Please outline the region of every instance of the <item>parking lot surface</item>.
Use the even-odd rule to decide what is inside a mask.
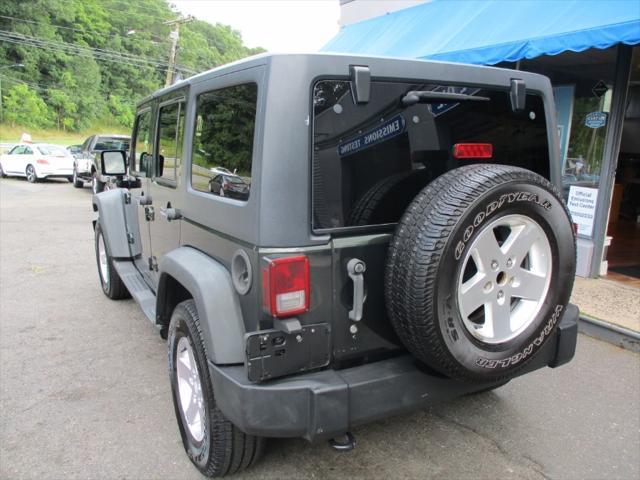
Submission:
[[[112,302],[101,293],[96,272],[89,187],[78,191],[65,181],[29,184],[23,180],[1,179],[0,188],[0,478],[9,479],[202,479],[184,455],[171,403],[165,343],[132,300]],[[564,367],[533,372],[495,391],[457,399],[449,403],[354,429],[358,447],[350,453],[334,453],[325,442],[311,444],[299,439],[269,441],[264,458],[251,470],[234,478],[409,478],[640,479],[640,356],[580,334],[576,360]]]

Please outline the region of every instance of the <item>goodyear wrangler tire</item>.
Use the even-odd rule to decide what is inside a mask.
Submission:
[[[575,240],[569,214],[557,190],[544,178],[530,171],[515,167],[494,165],[472,165],[447,172],[423,189],[410,205],[398,225],[389,249],[385,280],[386,305],[394,328],[407,349],[430,367],[451,377],[479,381],[501,381],[514,374],[532,358],[552,335],[568,302],[575,272]]]

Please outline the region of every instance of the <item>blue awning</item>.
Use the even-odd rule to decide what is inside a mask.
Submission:
[[[589,1],[580,0],[540,1],[523,0],[513,1],[497,0],[479,1],[461,0],[457,1],[435,0],[430,2],[346,26],[321,51],[351,53],[438,60],[466,63],[492,65],[500,62],[534,58],[543,55],[554,55],[567,51],[579,52],[591,48],[603,49],[619,43],[634,45],[640,43],[640,0],[611,0]]]

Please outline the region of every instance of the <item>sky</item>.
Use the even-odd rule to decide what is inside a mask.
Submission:
[[[245,45],[249,47],[262,47],[271,52],[285,52],[300,53],[317,51],[339,32],[338,22],[340,11],[338,0],[169,0],[180,12],[194,16],[198,19],[213,23],[226,24],[241,32]]]

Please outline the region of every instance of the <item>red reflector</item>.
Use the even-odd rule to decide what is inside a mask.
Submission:
[[[488,143],[459,143],[454,145],[453,150],[453,155],[455,159],[478,158],[492,158],[493,150],[492,144]]]
[[[268,260],[267,264],[263,269],[263,296],[265,309],[273,316],[282,317],[303,313],[309,309],[309,262],[307,256],[296,256],[294,257],[286,257]]]
[[[50,163],[45,159],[39,159],[35,161],[37,162],[35,163],[40,164],[47,165]]]

